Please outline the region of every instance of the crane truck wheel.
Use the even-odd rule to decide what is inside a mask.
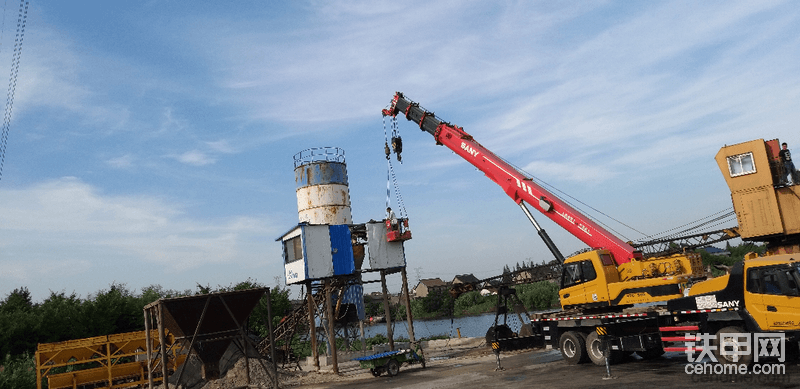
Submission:
[[[587,354],[586,341],[586,337],[583,333],[572,331],[570,331],[563,334],[560,339],[559,344],[562,356],[568,364],[579,364],[587,362],[589,358]]]
[[[744,330],[740,327],[732,326],[722,328],[716,333],[714,345],[716,346],[713,352],[718,362],[722,364],[743,364],[749,366],[753,361],[753,355],[754,349],[752,343],[748,345],[747,342],[748,339],[744,336],[736,336],[743,334]],[[725,355],[721,352],[725,349]]]
[[[603,352],[601,349],[601,340],[595,331],[588,334],[586,341],[586,349],[588,357],[595,365],[605,366],[605,357]],[[612,355],[609,359],[610,363],[614,359]]]
[[[588,357],[595,365],[605,366],[605,357],[603,351],[601,351],[601,341],[596,332],[591,332],[586,339],[586,348]],[[621,362],[624,356],[622,352],[618,350],[612,350],[609,359],[609,363],[614,364]]]

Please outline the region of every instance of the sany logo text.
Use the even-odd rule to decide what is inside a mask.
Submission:
[[[479,153],[479,152],[464,142],[461,143],[461,148],[469,153],[474,157],[476,157]]]

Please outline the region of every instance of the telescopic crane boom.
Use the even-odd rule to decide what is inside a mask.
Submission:
[[[395,116],[399,113],[404,114],[408,120],[418,124],[420,129],[431,134],[439,145],[444,145],[479,169],[490,179],[499,185],[510,198],[522,207],[542,236],[542,231],[522,203],[529,204],[593,249],[606,249],[610,251],[616,264],[620,265],[643,256],[634,247],[615,236],[537,184],[529,177],[480,144],[461,127],[441,121],[432,113],[425,111],[416,103],[409,100],[401,93],[397,91],[389,108],[382,110],[385,116]],[[543,238],[552,252],[554,246],[545,232]]]
[[[699,255],[692,253],[649,258],[644,258],[640,251],[609,232],[537,184],[529,177],[484,147],[462,128],[440,120],[432,113],[425,110],[398,91],[391,102],[390,106],[382,111],[383,115],[394,117],[400,114],[418,125],[420,129],[431,134],[439,145],[443,145],[472,164],[503,189],[512,200],[519,205],[536,228],[550,250],[563,265],[560,295],[563,308],[625,305],[666,300],[682,296],[683,286],[704,276],[702,265]],[[592,251],[583,253],[564,259],[551,240],[530,214],[526,204],[530,205],[591,247]]]

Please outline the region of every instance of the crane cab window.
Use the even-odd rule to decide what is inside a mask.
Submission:
[[[591,261],[587,260],[578,262],[570,263],[565,265],[562,275],[562,288],[571,286],[596,279],[597,275],[595,270]]]
[[[797,269],[792,267],[781,266],[779,267],[770,267],[750,269],[748,271],[747,291],[751,293],[773,295],[796,296],[800,296],[800,277],[798,274]]]
[[[756,171],[752,152],[747,152],[749,153],[740,154],[727,157],[727,159],[730,175],[731,177],[735,177],[755,173]]]

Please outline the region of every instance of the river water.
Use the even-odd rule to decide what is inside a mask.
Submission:
[[[457,338],[459,329],[462,337],[485,337],[487,331],[494,323],[495,317],[494,313],[477,316],[473,316],[432,320],[414,320],[414,333],[416,339],[429,338],[435,336],[444,336],[452,338]],[[408,326],[407,322],[404,318],[393,322],[393,334],[395,339],[402,338],[408,339]],[[368,338],[380,334],[386,336],[387,332],[387,327],[386,323],[379,323],[373,325],[365,326],[365,336]],[[514,314],[508,314],[507,324],[515,331],[520,327],[519,320]],[[499,324],[503,323],[502,314],[499,319]]]

